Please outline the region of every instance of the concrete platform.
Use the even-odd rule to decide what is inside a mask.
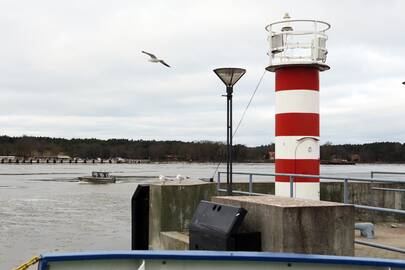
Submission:
[[[149,223],[149,249],[159,250],[163,248],[161,232],[166,232],[177,231],[182,232],[187,231],[196,208],[201,200],[211,200],[211,197],[216,195],[216,188],[215,183],[207,183],[196,180],[184,180],[182,181],[168,181],[156,184],[152,184],[150,187]]]
[[[314,254],[343,255],[350,256],[354,256],[354,206],[338,203],[279,197],[268,195],[266,196],[237,196],[231,197],[225,196],[213,197],[212,201],[216,202],[245,208],[248,212],[242,225],[241,230],[247,232],[260,231],[262,235],[262,245],[263,251],[288,252]]]
[[[190,236],[185,233],[173,231],[169,232],[161,232],[161,245],[163,250],[188,250],[189,248],[189,237]]]

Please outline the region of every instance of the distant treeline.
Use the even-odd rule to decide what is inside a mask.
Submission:
[[[0,156],[15,156],[28,158],[33,157],[48,156],[67,155],[73,158],[83,158],[92,159],[99,158],[106,159],[119,157],[130,159],[149,159],[152,161],[188,161],[207,162],[226,161],[226,145],[220,142],[204,141],[185,142],[177,141],[136,140],[120,139],[111,139],[107,140],[91,139],[69,139],[25,136],[19,137],[0,136]],[[339,159],[360,162],[365,162],[376,163],[374,162],[396,163],[405,162],[405,144],[393,142],[382,142],[362,144],[350,144],[334,145],[328,142],[321,146],[321,160],[334,160]],[[233,158],[236,162],[267,161],[274,156],[274,144],[264,145],[253,147],[238,144],[233,147]]]
[[[0,156],[16,156],[28,158],[30,157],[47,156],[67,155],[73,158],[93,159],[98,158],[106,159],[119,157],[129,159],[149,159],[152,161],[182,161],[213,162],[226,160],[226,145],[220,142],[202,141],[187,142],[177,141],[134,140],[122,139],[111,139],[107,140],[91,139],[67,139],[43,137],[36,137],[26,136],[18,137],[0,136]],[[266,145],[255,147],[248,147],[239,144],[234,146],[233,151],[233,159],[238,162],[242,162],[268,160],[268,153],[269,149],[274,151],[274,145]]]
[[[397,142],[380,142],[361,144],[350,144],[334,145],[329,142],[321,146],[321,159],[326,160],[341,159],[358,162],[369,163],[405,163],[405,144]]]

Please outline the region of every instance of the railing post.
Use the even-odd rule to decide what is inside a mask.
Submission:
[[[217,192],[219,192],[220,186],[220,174],[222,173],[218,172],[217,183]]]
[[[252,194],[253,190],[253,175],[251,174],[249,174],[249,196]]]
[[[373,182],[373,180],[370,180],[369,185],[368,202],[369,205],[373,205],[374,192],[373,187],[374,187]],[[374,177],[374,173],[376,172],[372,171],[371,172],[371,179],[375,178]]]
[[[344,184],[343,197],[343,201],[346,205],[348,202],[348,179],[344,179]]]
[[[293,193],[294,189],[294,176],[290,176],[290,198],[293,198],[294,196],[294,191]]]

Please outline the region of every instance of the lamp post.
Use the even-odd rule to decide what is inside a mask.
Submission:
[[[219,68],[214,70],[215,73],[221,80],[226,86],[226,92],[227,102],[227,195],[230,196],[232,195],[232,134],[232,99],[233,87],[240,78],[245,74],[246,70],[239,68]]]

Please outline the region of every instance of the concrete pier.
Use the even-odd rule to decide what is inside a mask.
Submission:
[[[164,246],[168,247],[167,240],[163,243],[162,241],[171,235],[163,234],[161,233],[168,232],[182,232],[187,231],[196,208],[201,200],[209,200],[216,195],[216,187],[214,183],[206,183],[199,181],[186,180],[184,181],[169,181],[157,184],[150,185],[149,229],[149,249],[163,249]]]
[[[325,202],[320,201],[279,197],[269,195],[267,196],[237,196],[231,197],[225,196],[212,198],[214,202],[226,204],[245,208],[248,212],[242,225],[242,230],[248,232],[260,231],[262,235],[262,245],[263,251],[304,253],[311,254],[321,254],[354,256],[354,210],[353,206],[339,203]]]
[[[242,207],[246,209],[248,213],[242,225],[241,232],[262,231],[262,246],[264,251],[274,251],[308,253],[340,255],[353,255],[354,225],[354,220],[370,221],[377,220],[397,220],[389,215],[372,211],[361,211],[350,206],[339,203],[298,199],[282,198],[271,195],[259,196],[243,196],[225,197],[217,196],[216,190],[217,184],[198,181],[185,180],[181,182],[175,181],[168,181],[164,183],[152,184],[150,188],[149,239],[149,249],[170,250],[183,250],[188,249],[188,228],[195,210],[201,200],[213,201]],[[404,197],[392,196],[393,191],[383,193],[379,190],[373,190],[368,183],[351,183],[349,191],[349,201],[354,203],[377,205],[383,207],[404,207]],[[321,186],[321,200],[342,201],[343,197],[343,183],[333,182],[323,182]],[[389,223],[387,228],[393,231],[388,233],[381,232],[377,223],[376,237],[373,241],[388,245],[402,246],[400,239],[396,239],[397,231],[403,228],[391,228]],[[274,193],[274,182],[262,182],[253,184],[253,191],[259,193]],[[355,256],[365,256],[374,254],[375,249],[357,245]],[[389,184],[375,183],[372,187],[385,188],[404,188],[403,184]],[[249,187],[248,183],[234,183],[234,189],[247,191]],[[392,253],[377,251],[384,257],[393,257]]]

